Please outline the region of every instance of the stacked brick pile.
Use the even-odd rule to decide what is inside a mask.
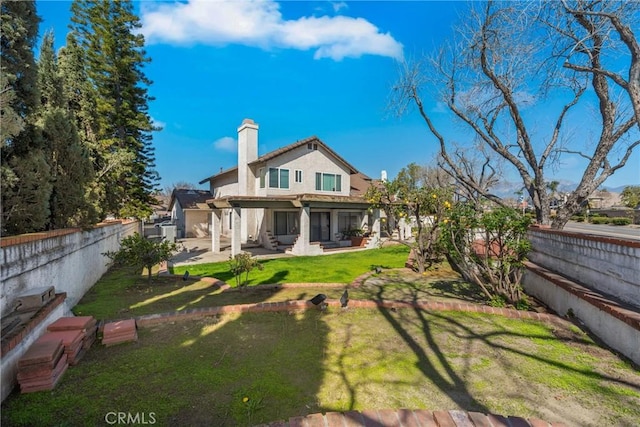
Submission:
[[[52,342],[62,341],[64,348],[64,352],[67,357],[67,362],[71,365],[76,365],[84,354],[83,343],[83,333],[76,330],[71,330],[69,331],[64,331],[48,332],[39,338],[37,342],[41,342],[54,341]]]
[[[18,371],[17,378],[22,393],[50,390],[54,389],[57,384],[68,367],[67,358],[62,341],[61,339],[53,340],[36,341],[18,361]]]
[[[107,346],[109,346],[126,342],[137,341],[138,337],[137,336],[136,324],[134,319],[131,319],[108,323],[104,325],[102,343]]]
[[[50,332],[77,331],[82,332],[82,350],[87,350],[95,342],[97,333],[97,321],[91,316],[79,316],[75,317],[64,317],[60,318],[48,326],[47,329]]]

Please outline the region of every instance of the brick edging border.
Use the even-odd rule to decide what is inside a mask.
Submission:
[[[521,417],[486,414],[456,410],[445,411],[440,409],[435,411],[402,409],[395,410],[387,409],[339,412],[315,413],[304,416],[292,417],[287,421],[279,421],[263,424],[257,427],[302,427],[321,426],[332,427],[355,426],[400,427],[428,426],[455,427],[566,427],[565,423],[549,423],[537,418],[526,419]]]
[[[536,320],[565,325],[567,321],[553,314],[524,311],[467,303],[459,303],[435,301],[428,301],[411,303],[402,301],[384,301],[380,302],[367,300],[349,300],[349,308],[388,309],[402,309],[411,308],[435,311],[457,311],[501,315],[507,318]],[[266,302],[197,308],[174,312],[169,312],[138,316],[134,318],[138,326],[143,327],[150,326],[169,321],[184,320],[233,313],[253,313],[276,312],[303,311],[309,309],[318,309],[310,301],[304,300],[293,300],[295,301]],[[340,300],[326,300],[328,307],[341,307]]]
[[[375,309],[383,308],[388,309],[411,308],[436,311],[458,311],[500,315],[511,318],[536,320],[565,325],[568,321],[554,314],[533,312],[468,303],[432,301],[410,303],[402,301],[385,301],[355,300],[351,299],[348,307]],[[231,313],[248,313],[300,311],[318,308],[309,301],[305,300],[292,300],[294,301],[266,302],[220,306],[215,306],[189,309],[182,311],[159,313],[134,317],[138,326],[142,327],[155,325],[167,321],[185,320]],[[344,286],[359,287],[376,272],[367,272],[353,279],[350,285],[342,283],[298,283],[257,285],[253,286],[268,289],[279,289],[301,287],[339,287]],[[241,290],[213,277],[190,276],[190,279],[200,280],[211,283],[224,292],[236,292]],[[326,300],[328,307],[341,307],[340,300]],[[183,275],[165,274],[179,279]]]

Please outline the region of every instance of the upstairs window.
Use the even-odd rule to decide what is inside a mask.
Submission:
[[[318,150],[318,144],[316,143],[308,143],[307,145],[309,150]]]
[[[289,189],[289,169],[269,168],[269,188]]]
[[[341,175],[337,174],[316,173],[316,185],[315,187],[317,191],[326,191],[341,192]]]
[[[303,170],[295,170],[295,182],[298,183],[302,183]]]

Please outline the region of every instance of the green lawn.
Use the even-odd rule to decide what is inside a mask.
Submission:
[[[212,283],[195,279],[184,281],[179,277],[155,277],[151,283],[132,269],[112,269],[99,280],[73,309],[76,315],[91,315],[99,319],[118,319],[149,314],[184,310],[193,308],[268,301],[278,301],[308,299],[319,293],[325,293],[329,298],[338,299],[346,286],[358,276],[371,270],[373,265],[391,268],[404,266],[408,253],[404,246],[391,246],[380,249],[315,257],[295,257],[261,261],[265,269],[253,271],[250,276],[250,285],[263,284],[276,284],[296,282],[343,283],[344,287],[328,288],[281,289],[277,292],[251,288],[246,292],[220,292]],[[234,285],[228,262],[219,263],[188,266],[192,276],[212,276]],[[386,294],[399,296],[400,292],[390,293],[391,287]]]
[[[306,282],[329,283],[349,283],[358,276],[378,266],[385,268],[394,268],[403,267],[408,258],[408,247],[401,245],[393,245],[377,249],[353,252],[345,252],[331,255],[290,257],[260,261],[265,270],[251,272],[249,284],[297,283]],[[176,274],[183,274],[187,269],[191,275],[213,277],[229,283],[233,282],[233,277],[230,271],[228,262],[222,262],[175,267],[172,272]]]
[[[640,418],[640,373],[608,351],[598,346],[580,328],[463,312],[432,312],[412,309],[370,310],[330,308],[325,314],[315,309],[297,313],[249,313],[174,322],[138,330],[140,341],[108,348],[96,343],[77,366],[70,367],[55,391],[21,395],[15,392],[2,404],[1,423],[14,426],[106,425],[105,416],[115,411],[143,415],[159,426],[188,425],[243,426],[264,423],[317,412],[394,408],[458,409],[539,418],[572,426],[635,425]],[[482,302],[484,297],[443,264],[422,276],[405,270],[390,270],[371,276],[361,288],[349,288],[348,283],[374,266],[401,267],[408,256],[403,246],[382,249],[309,258],[287,258],[265,261],[265,270],[253,275],[252,286],[261,283],[312,282],[339,283],[331,286],[266,289],[258,286],[225,292],[213,289],[210,283],[196,279],[184,281],[179,277],[157,277],[151,285],[135,270],[111,269],[84,297],[73,312],[105,320],[198,307],[254,302],[308,299],[320,292],[335,300],[348,287],[351,299],[396,300],[449,300]],[[230,282],[227,263],[188,267],[192,275],[211,275]]]
[[[14,393],[2,404],[2,426],[105,425],[104,417],[109,411],[152,414],[158,426],[189,425],[235,426],[252,425],[318,412],[390,408],[460,409],[541,418],[554,422],[563,421],[569,426],[636,425],[640,417],[640,374],[573,328],[551,327],[536,321],[520,321],[491,315],[451,312],[430,312],[411,310],[382,310],[330,309],[326,314],[312,309],[303,313],[248,313],[184,322],[176,322],[139,330],[139,342],[106,348],[96,343],[78,366],[70,367],[55,391],[21,395]]]

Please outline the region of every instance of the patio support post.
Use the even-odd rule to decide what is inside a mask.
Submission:
[[[211,234],[211,238],[212,252],[217,253],[221,252],[220,235],[221,229],[220,231],[221,217],[221,210],[217,209],[213,209],[211,216],[211,228],[210,232]]]
[[[297,246],[301,254],[302,253],[306,253],[308,249],[310,241],[310,206],[307,204],[303,204],[303,206],[300,210],[300,234],[298,238]]]
[[[372,237],[370,241],[371,245],[377,245],[380,240],[381,232],[381,223],[380,219],[381,217],[381,213],[380,209],[374,208],[371,213],[372,217],[372,228],[371,232]]]
[[[232,209],[232,231],[231,252],[231,256],[233,257],[241,252],[241,223],[242,225],[241,216],[241,208],[234,206]]]

